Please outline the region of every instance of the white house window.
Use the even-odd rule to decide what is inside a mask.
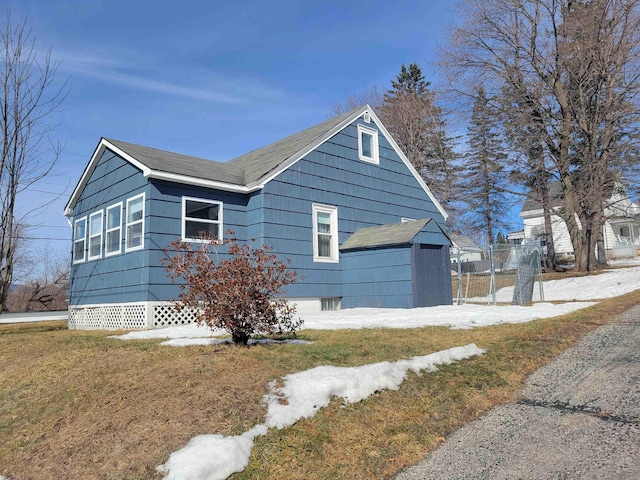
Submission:
[[[122,201],[120,203],[110,206],[106,210],[106,230],[105,234],[106,238],[105,247],[105,256],[118,254],[121,252],[122,232]]]
[[[358,124],[358,137],[359,159],[368,162],[378,164],[379,160],[378,131],[374,129]]]
[[[337,207],[314,204],[312,208],[314,261],[319,262],[338,262],[338,238],[337,215]]]
[[[200,232],[204,231],[209,234],[212,238],[222,240],[222,220],[223,206],[222,202],[195,198],[183,197],[183,206],[182,239],[185,241],[200,241]]]
[[[74,222],[74,232],[73,255],[73,263],[85,262],[86,229],[86,217],[82,217],[84,218],[79,219]]]
[[[144,193],[126,200],[126,208],[125,251],[130,251],[143,248],[144,226],[144,198],[145,200]]]
[[[103,219],[103,211],[101,210],[90,215],[89,220],[89,238],[88,259],[90,260],[100,258],[102,254],[102,241]]]

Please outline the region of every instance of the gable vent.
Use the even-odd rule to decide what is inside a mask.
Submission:
[[[365,112],[364,115],[364,122],[366,123],[370,123],[370,119],[371,119],[369,112]]]

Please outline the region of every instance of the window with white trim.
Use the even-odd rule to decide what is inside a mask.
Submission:
[[[313,238],[314,262],[339,262],[338,247],[338,230],[337,207],[317,204],[312,204]]]
[[[378,131],[360,124],[358,124],[358,139],[359,159],[366,162],[378,164],[379,160]]]
[[[121,253],[122,235],[122,202],[109,206],[106,210],[105,248],[105,256],[115,255]]]
[[[144,248],[144,234],[145,204],[144,206],[145,196],[143,193],[134,197],[127,199],[126,204],[126,216],[125,239],[125,252]]]
[[[86,216],[79,219],[74,222],[73,250],[73,263],[85,262],[86,231],[86,223],[87,219]]]
[[[102,242],[103,220],[103,211],[101,210],[91,214],[89,218],[89,225],[88,258],[90,260],[101,258],[102,254]]]
[[[197,242],[200,241],[200,232],[207,232],[213,239],[222,240],[223,217],[223,203],[218,201],[187,197],[183,197],[182,224],[182,237],[183,241]]]

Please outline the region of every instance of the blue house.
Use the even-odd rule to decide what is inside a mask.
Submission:
[[[101,139],[64,210],[74,226],[69,312],[69,325],[73,328],[150,328],[191,322],[189,311],[176,312],[170,301],[178,296],[178,288],[168,279],[162,263],[165,246],[177,239],[196,242],[199,231],[206,230],[220,239],[231,229],[240,241],[255,239],[260,244],[270,245],[279,257],[291,260],[291,267],[299,273],[297,284],[289,286],[285,296],[297,305],[299,312],[359,307],[394,307],[407,308],[451,303],[450,242],[444,231],[446,213],[370,107],[364,106],[224,163],[192,157],[105,138]]]

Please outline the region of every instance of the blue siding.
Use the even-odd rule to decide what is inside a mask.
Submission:
[[[431,221],[425,225],[425,227],[416,235],[412,241],[413,244],[437,245],[450,247],[451,243],[448,237],[443,232],[436,222]]]
[[[182,222],[182,196],[219,201],[223,203],[223,237],[227,239],[229,230],[233,231],[235,237],[242,241],[247,240],[246,231],[246,207],[248,199],[246,195],[232,193],[199,187],[162,181],[151,181],[151,197],[149,217],[149,232],[150,242],[148,247],[150,256],[149,279],[149,301],[162,301],[178,298],[179,290],[167,276],[162,260],[166,256],[164,250],[170,243],[181,238]],[[227,247],[222,247],[220,253],[222,258]]]
[[[141,250],[124,253],[124,225],[122,226],[122,254],[104,258],[104,247],[102,259],[90,260],[71,265],[70,305],[144,301],[148,299],[148,271],[149,259],[147,250]],[[123,219],[126,214],[126,199],[145,192],[145,229],[144,244],[146,248],[149,244],[149,237],[147,228],[149,211],[149,189],[145,178],[139,170],[107,149],[98,162],[79,200],[73,210],[73,220],[78,219],[100,210],[106,211],[107,207],[119,202],[123,203]],[[104,227],[103,229],[103,248],[104,246]]]
[[[357,122],[347,127],[268,183],[260,193],[262,200],[262,226],[261,237],[265,243],[272,245],[276,253],[282,257],[291,259],[293,268],[299,272],[298,282],[289,288],[289,295],[295,297],[346,297],[341,287],[342,273],[346,268],[342,259],[337,263],[313,263],[313,246],[312,203],[324,204],[338,207],[339,244],[343,243],[352,233],[361,228],[399,222],[402,217],[416,218],[434,218],[440,225],[444,225],[444,219],[428,196],[383,135],[379,132],[380,160],[378,165],[358,160]],[[405,278],[410,282],[410,270]],[[384,306],[395,302],[389,299]],[[407,259],[406,266],[410,269],[410,263]],[[434,228],[438,230],[438,224],[434,222]],[[411,289],[410,283],[407,287],[410,295]],[[371,122],[368,127],[376,127]]]
[[[408,308],[413,307],[413,301],[410,248],[405,247],[383,249],[373,249],[347,252],[342,256],[343,272],[343,289],[342,308],[367,307]]]

